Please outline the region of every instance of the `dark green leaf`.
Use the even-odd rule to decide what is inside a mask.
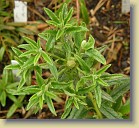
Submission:
[[[100,111],[109,119],[122,119],[122,117],[116,112],[111,108],[110,107],[103,104],[104,105],[101,105]]]
[[[102,91],[102,98],[108,101],[115,103],[115,102],[111,96],[107,93],[104,91]]]

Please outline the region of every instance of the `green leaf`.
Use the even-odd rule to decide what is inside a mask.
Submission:
[[[45,95],[53,99],[55,99],[57,97],[53,92],[47,91],[46,90]]]
[[[100,87],[101,86],[97,86],[95,90],[95,95],[97,104],[99,108],[101,107],[101,103],[102,91]]]
[[[106,65],[97,71],[96,74],[99,75],[105,72],[111,65],[112,64],[107,64],[109,65]]]
[[[66,33],[77,32],[87,31],[89,30],[85,27],[81,26],[74,26],[66,28]]]
[[[82,69],[86,71],[86,72],[90,72],[90,69],[84,60],[77,55],[74,55],[76,59],[79,63]]]
[[[79,109],[79,107],[78,102],[76,98],[73,98],[73,102],[75,107],[78,109]]]
[[[12,65],[8,65],[4,68],[7,69],[19,69],[20,67],[20,65],[18,64],[14,65],[10,64]]]
[[[95,41],[93,37],[90,35],[89,38],[88,42],[87,42],[83,40],[81,45],[83,49],[88,50],[92,48],[94,48]]]
[[[17,47],[20,48],[30,51],[29,50],[33,49],[30,44],[22,44]]]
[[[100,54],[100,52],[95,49],[90,49],[92,50],[86,51],[86,54],[90,57],[92,57],[99,62],[105,65],[106,63],[106,61],[104,57],[102,57],[104,56]]]
[[[33,40],[27,37],[23,37],[24,40],[29,44],[30,44],[31,47],[35,49],[37,49],[37,43]]]
[[[19,57],[23,57],[27,56],[27,57],[31,55],[32,54],[36,54],[36,50],[30,50],[28,51],[27,51],[21,54]]]
[[[31,57],[23,64],[21,68],[22,68],[22,70],[31,66],[32,64],[33,66],[34,56],[33,56]]]
[[[44,80],[38,72],[36,72],[36,78],[37,82],[40,87],[44,84]]]
[[[111,96],[107,93],[104,91],[102,91],[102,98],[108,101],[115,103],[115,102]]]
[[[37,104],[38,104],[39,100],[38,102],[38,98],[37,95],[34,95],[31,97],[28,104],[26,110],[30,110],[29,109]],[[32,98],[33,96],[33,99],[31,99]]]
[[[70,97],[66,102],[65,107],[66,110],[67,108],[68,110],[69,106],[70,108],[73,102],[73,98]]]
[[[64,25],[65,24],[71,19],[73,12],[73,6],[69,11],[64,21]]]
[[[0,96],[0,97],[1,104],[4,108],[6,104],[6,92],[4,91],[3,90]]]
[[[53,65],[53,63],[50,57],[43,51],[42,52],[42,56],[45,61],[50,65]]]
[[[113,97],[114,100],[118,99],[118,98],[128,91],[130,88],[130,80],[129,79],[123,83],[120,84],[119,82],[119,86],[118,86],[113,90],[112,91],[110,94],[112,98]]]
[[[69,114],[71,110],[71,107],[70,107],[66,109],[65,108],[63,115],[62,113],[61,119],[65,119]]]
[[[98,81],[96,82],[103,86],[109,86],[108,83],[107,83],[100,78],[99,78],[95,81]]]
[[[57,116],[53,103],[51,98],[49,97],[47,97],[45,98],[47,103],[48,107],[52,113],[56,116]]]
[[[1,47],[0,50],[0,61],[2,61],[5,51],[5,47]]]
[[[52,25],[58,27],[60,24],[56,22],[51,20],[47,20],[46,22],[50,25]]]
[[[21,55],[22,53],[23,52],[18,49],[14,47],[12,47],[12,49],[17,56]]]
[[[72,82],[73,81],[69,82],[51,82],[52,86],[56,89],[63,89],[68,87],[71,86]]]
[[[9,118],[12,116],[18,107],[17,108],[16,104],[13,104],[9,109],[8,113],[7,113],[6,117]]]
[[[63,35],[64,31],[63,29],[59,29],[56,35],[56,40],[57,40]]]
[[[122,117],[116,112],[111,108],[110,107],[103,104],[104,105],[101,105],[100,111],[109,119],[122,119]]]
[[[42,110],[43,104],[43,102],[44,98],[42,94],[39,98],[39,105]]]
[[[34,61],[34,67],[36,65],[41,55],[41,53],[39,53],[35,56]]]
[[[58,18],[50,9],[46,8],[44,8],[45,13],[49,16],[50,19],[58,23],[59,23],[59,19]]]
[[[87,24],[89,24],[89,16],[87,8],[84,2],[79,1],[80,3],[80,7],[81,15],[83,19],[83,21]]]
[[[55,37],[51,35],[50,35],[47,41],[46,46],[46,51],[48,51],[53,48],[55,41]]]
[[[119,110],[119,112],[123,114],[123,115],[131,113],[130,112],[130,99],[128,99],[126,103],[124,105],[123,104]]]
[[[78,90],[78,94],[85,94],[92,91],[92,89],[93,91],[96,86],[94,85],[90,85],[92,86],[82,88]]]
[[[53,65],[48,64],[48,66],[52,74],[57,81],[58,79],[58,72],[56,67],[53,63]]]
[[[70,96],[73,97],[77,95],[73,93],[68,91],[64,90],[64,93],[68,96]]]

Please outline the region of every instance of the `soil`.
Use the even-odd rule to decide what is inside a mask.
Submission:
[[[89,14],[90,19],[89,28],[92,34],[96,41],[96,47],[101,47],[99,46],[107,45],[108,46],[106,50],[103,53],[107,61],[107,63],[111,63],[112,65],[108,71],[110,73],[122,73],[126,75],[130,75],[130,13],[122,14],[121,11],[121,0],[106,0],[106,2],[100,7],[96,5],[102,0],[99,0],[89,0],[85,0]],[[49,8],[53,10],[54,4],[50,0],[44,1],[46,0],[35,0],[29,3],[28,4],[28,20],[31,21],[43,21],[48,18],[44,12],[43,9],[44,6]],[[55,103],[55,107],[58,115],[57,117],[54,117],[48,109],[46,105],[40,112],[35,115],[31,114],[32,113],[25,114],[25,110],[24,108],[20,109],[19,108],[11,118],[16,119],[22,118],[35,119],[50,119],[59,118],[63,112],[64,110],[64,103]],[[0,111],[0,118],[6,118],[5,114],[6,115],[8,108],[2,108],[1,106]],[[3,60],[0,64],[0,73],[1,75],[4,67],[4,66],[8,64],[7,60]],[[96,11],[94,15],[93,13],[97,6],[98,7],[99,7],[97,11]],[[75,3],[75,0],[72,2]],[[42,31],[43,29],[39,30]],[[76,9],[76,4],[75,7]]]

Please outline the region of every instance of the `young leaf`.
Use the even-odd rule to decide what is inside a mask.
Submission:
[[[95,41],[93,37],[90,35],[89,38],[88,42],[81,42],[83,43],[82,46],[83,49],[88,50],[92,48],[94,48]]]
[[[38,104],[39,100],[38,102],[38,98],[36,94],[36,98],[35,98],[31,100],[29,100],[29,102],[27,106],[26,110],[30,110],[29,109],[37,104]],[[34,96],[34,95],[33,94],[33,96]]]
[[[46,8],[44,8],[44,10],[51,20],[56,21],[54,22],[60,23],[58,17],[54,14],[56,13],[53,13],[50,9]]]
[[[102,91],[100,87],[101,86],[97,86],[95,90],[95,95],[97,104],[99,108],[101,107],[101,103]]]
[[[57,116],[53,103],[51,98],[46,96],[46,99],[45,97],[48,107],[52,113],[56,116]]]

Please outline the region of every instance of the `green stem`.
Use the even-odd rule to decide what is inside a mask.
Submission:
[[[89,92],[88,95],[91,100],[91,101],[93,104],[95,110],[100,120],[101,119],[103,118],[103,117],[100,111],[99,110],[98,105],[97,107],[96,101],[93,96],[91,92]]]

